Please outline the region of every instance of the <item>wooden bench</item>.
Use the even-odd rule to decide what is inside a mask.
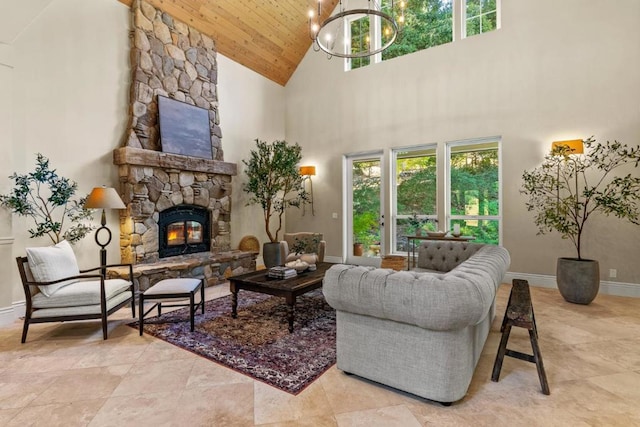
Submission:
[[[494,365],[491,379],[495,382],[498,381],[504,357],[508,356],[536,364],[538,375],[540,381],[543,394],[549,395],[550,392],[538,343],[538,335],[528,282],[526,280],[514,279],[513,285],[501,327],[502,337]],[[518,351],[507,349],[507,344],[512,326],[527,328],[533,352],[533,355],[526,354]]]

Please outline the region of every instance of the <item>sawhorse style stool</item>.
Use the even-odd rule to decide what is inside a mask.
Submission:
[[[536,364],[538,375],[540,381],[543,394],[549,395],[550,392],[538,343],[538,336],[528,282],[526,280],[514,279],[512,288],[507,306],[501,327],[502,337],[494,365],[491,380],[497,382],[499,377],[503,361],[505,355]],[[526,354],[518,351],[507,349],[507,344],[512,326],[527,328],[533,352],[533,355]]]
[[[204,313],[204,279],[188,278],[176,278],[172,279],[165,279],[160,281],[139,295],[139,332],[141,337],[143,334],[144,317],[157,306],[158,310],[158,316],[161,316],[162,301],[158,302],[152,306],[145,312],[144,309],[144,300],[151,300],[178,299],[189,299],[189,303],[164,305],[166,307],[190,307],[190,331],[194,332],[194,320],[196,308],[200,307],[203,315]],[[200,302],[195,305],[195,293],[200,289]]]

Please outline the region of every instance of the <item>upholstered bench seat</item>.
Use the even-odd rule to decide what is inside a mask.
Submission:
[[[186,306],[190,307],[190,331],[194,332],[194,318],[196,309],[200,307],[203,315],[204,313],[204,279],[190,278],[174,278],[161,280],[150,288],[140,294],[139,305],[139,311],[140,315],[139,322],[139,334],[143,335],[144,319],[145,316],[156,307],[158,308],[158,316],[161,316],[161,310],[163,303],[160,301],[155,304],[145,312],[143,307],[145,300],[189,299],[189,303],[185,304],[163,304],[167,307],[181,307]],[[195,293],[200,290],[200,302],[195,305]]]

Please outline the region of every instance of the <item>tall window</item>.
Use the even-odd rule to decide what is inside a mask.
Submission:
[[[464,28],[465,28],[464,36],[467,37],[492,31],[498,28],[498,0],[465,0],[464,5],[466,15]]]
[[[452,8],[453,0],[412,0],[406,2],[405,14],[405,21],[401,28],[399,36],[394,44],[382,52],[382,59],[386,60],[453,41],[453,21]]]
[[[406,235],[416,235],[416,228],[437,230],[437,205],[436,201],[437,187],[436,152],[436,146],[426,146],[402,150],[393,150],[393,174],[395,181],[393,199],[395,203],[393,216],[394,220],[393,228],[394,251],[407,251]]]
[[[395,42],[381,53],[372,57],[351,59],[346,60],[346,70],[353,69],[368,65],[373,62],[378,62],[451,42],[463,38],[492,31],[500,28],[500,0],[405,0],[404,21],[400,26],[400,31]],[[379,46],[385,43],[388,29],[382,28],[377,32],[373,30],[380,27],[380,17],[371,17],[376,22],[369,22],[367,18],[363,18],[352,21],[346,31],[350,33],[346,40],[351,44],[351,52],[368,51],[370,46]],[[380,0],[380,7],[382,11],[390,13],[390,0]],[[454,10],[461,11],[461,16],[454,16]],[[457,25],[453,26],[454,18]]]
[[[350,49],[352,54],[369,51],[370,35],[370,25],[368,17],[364,17],[352,20],[349,25],[350,29]],[[360,58],[351,58],[351,69],[356,69],[370,64],[370,57],[364,57]]]
[[[476,237],[476,242],[500,244],[501,214],[500,195],[501,191],[500,178],[500,145],[499,138],[469,142],[451,143],[447,144],[448,162],[447,167],[448,185],[447,191],[448,199],[446,216],[449,223],[445,229],[452,228],[455,223],[459,224],[463,235],[472,235]]]

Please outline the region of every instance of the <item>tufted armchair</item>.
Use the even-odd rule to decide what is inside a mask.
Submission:
[[[418,249],[418,255],[417,266],[411,270],[418,272],[429,272],[442,273],[450,271],[468,259],[485,245],[478,243],[436,240],[438,241],[423,241]]]
[[[324,258],[326,243],[323,239],[323,234],[311,232],[299,232],[295,233],[285,233],[281,242],[281,258],[285,263],[295,258],[296,254],[293,250],[297,242],[302,242],[307,249],[305,253],[313,253],[317,254],[318,262],[323,262]]]

